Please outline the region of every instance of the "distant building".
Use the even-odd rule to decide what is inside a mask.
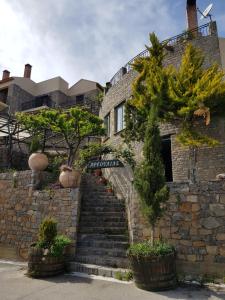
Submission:
[[[23,77],[11,77],[9,70],[4,70],[3,73],[2,80],[0,80],[0,101],[6,104],[10,107],[10,112],[13,113],[19,111],[24,111],[38,109],[45,107],[53,108],[56,107],[62,107],[66,108],[77,105],[81,105],[85,106],[95,114],[99,114],[99,102],[95,99],[103,89],[99,83],[93,81],[82,79],[77,82],[69,88],[68,83],[60,77],[53,78],[37,83],[31,79],[31,74],[32,66],[26,63]]]

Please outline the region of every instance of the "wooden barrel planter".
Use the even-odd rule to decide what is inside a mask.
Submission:
[[[27,274],[32,277],[38,278],[43,277],[54,276],[63,273],[65,269],[65,261],[63,257],[60,257],[44,256],[44,250],[35,247],[31,247],[29,251],[28,264],[28,272]]]
[[[175,288],[177,283],[176,274],[175,257],[175,253],[173,253],[163,256],[139,257],[133,256],[129,256],[133,273],[135,283],[138,288],[150,291],[160,291]]]

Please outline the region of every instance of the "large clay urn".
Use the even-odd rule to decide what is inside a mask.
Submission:
[[[49,163],[48,161],[48,157],[43,153],[34,153],[30,155],[28,162],[28,164],[31,170],[36,171],[42,171],[46,169]]]
[[[69,167],[65,165],[60,168],[61,172],[59,177],[59,181],[61,185],[65,188],[75,188],[79,187],[80,181],[80,172]]]

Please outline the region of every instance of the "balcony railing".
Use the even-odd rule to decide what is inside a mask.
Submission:
[[[161,42],[167,44],[167,46],[174,46],[184,41],[185,40],[191,40],[198,37],[204,37],[213,35],[217,35],[216,22],[211,22],[206,24],[205,24],[192,30],[185,31],[185,32],[176,36],[175,36]],[[140,53],[133,58],[125,65],[114,75],[110,81],[110,82],[112,86],[122,79],[122,77],[132,69],[132,65],[137,57],[148,57],[149,53],[147,49],[146,49]]]

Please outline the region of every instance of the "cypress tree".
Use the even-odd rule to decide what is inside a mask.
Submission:
[[[143,154],[144,158],[140,165],[135,169],[134,177],[134,181],[135,187],[139,194],[141,200],[142,208],[144,213],[147,217],[153,229],[154,225],[157,220],[162,214],[163,210],[162,203],[164,203],[168,200],[169,194],[169,190],[166,184],[165,179],[165,174],[164,167],[161,156],[161,140],[159,128],[158,123],[158,109],[156,105],[153,105],[149,113],[145,134],[144,141]],[[152,238],[153,240],[153,233]]]

